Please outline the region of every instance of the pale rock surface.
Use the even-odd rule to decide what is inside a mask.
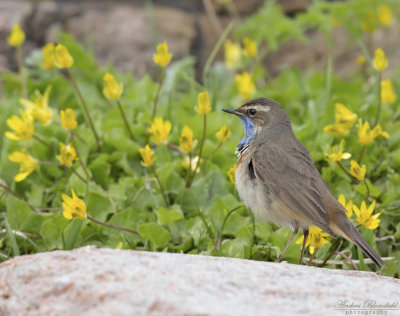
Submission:
[[[345,315],[345,312],[334,309],[339,300],[346,300],[350,303],[361,303],[368,299],[372,299],[381,304],[399,300],[400,288],[399,280],[364,272],[334,270],[281,263],[259,262],[239,259],[180,254],[143,252],[86,247],[71,251],[57,251],[17,257],[0,265],[0,315]],[[397,311],[388,311],[388,315],[395,315]]]

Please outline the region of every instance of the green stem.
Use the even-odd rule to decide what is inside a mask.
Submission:
[[[370,195],[370,192],[369,187],[364,177],[363,181],[366,187],[367,193],[366,200],[368,200]]]
[[[32,205],[28,202],[23,199],[18,193],[14,191],[6,185],[0,183],[0,187],[4,189],[7,192],[12,195],[19,200],[25,203],[32,211],[38,215],[47,216],[52,215],[54,214],[48,213],[44,213],[39,211]]]
[[[40,166],[41,165],[54,166],[58,166],[59,164],[59,162],[47,161],[40,161],[38,162]]]
[[[233,27],[233,22],[230,22],[220,37],[207,60],[203,70],[203,83],[207,82],[206,81],[206,77],[210,67],[218,52],[223,43],[231,31]]]
[[[378,72],[378,105],[378,109],[376,115],[375,122],[372,127],[373,128],[377,125],[378,125],[380,119],[382,103],[381,100],[381,72]]]
[[[208,159],[214,154],[215,154],[222,145],[224,143],[220,142],[208,155],[204,157],[204,162]]]
[[[24,74],[23,59],[22,49],[20,45],[16,48],[17,60],[19,71],[21,81],[22,93],[22,94],[24,98],[27,98],[27,91],[26,82]]]
[[[342,170],[351,180],[354,184],[355,183],[355,179],[353,177],[344,167],[340,162],[340,161],[335,162],[337,163],[337,164]]]
[[[165,73],[165,69],[163,66],[161,73],[159,83],[154,101],[153,106],[152,114],[151,118],[151,122],[153,122],[156,115],[157,108],[158,104],[159,97],[164,79]],[[148,144],[150,136],[150,134],[148,131],[148,129],[146,129],[147,134],[145,142],[146,146]]]
[[[99,151],[101,146],[99,137],[96,131],[91,117],[88,110],[87,105],[83,97],[75,79],[72,74],[72,73],[69,68],[66,68],[67,72],[73,84],[74,88],[77,93],[80,100],[85,113],[85,116],[94,136],[96,140],[97,148]]]
[[[51,150],[53,151],[55,150],[53,146],[52,145],[48,143],[44,140],[35,134],[33,136],[34,140],[35,139],[47,147]]]
[[[161,193],[164,200],[166,206],[168,207],[169,205],[167,198],[164,191],[163,187],[159,178],[153,165],[151,167],[155,177]]]
[[[134,230],[119,226],[110,224],[108,223],[102,222],[90,216],[87,216],[87,219],[95,223],[106,227],[115,229],[132,233],[138,235],[140,234],[135,230]]]
[[[72,166],[70,168],[73,173],[83,182],[86,184],[88,183],[88,180],[85,180]]]
[[[156,96],[154,100],[152,114],[152,121],[153,121],[156,115],[157,108],[158,104],[159,97],[161,90],[165,75],[165,68],[163,67],[161,72],[160,79],[158,87],[156,94]]]
[[[357,163],[360,164],[364,156],[366,150],[366,146],[365,144],[362,148],[362,151],[361,149],[360,155],[358,159]]]
[[[86,167],[84,163],[76,145],[76,143],[74,137],[75,134],[73,133],[71,133],[71,142],[76,152],[78,160],[88,180],[92,180]]]
[[[118,99],[117,101],[117,105],[119,109],[125,125],[130,137],[132,141],[136,141],[136,140],[130,127],[125,113],[123,109],[120,101]]]
[[[188,189],[191,185],[193,181],[200,164],[205,140],[206,136],[207,115],[208,114],[202,114],[204,115],[203,128],[203,132],[201,141],[200,146],[199,152],[198,159],[196,166],[193,172],[191,177],[188,180],[186,184],[186,186]]]

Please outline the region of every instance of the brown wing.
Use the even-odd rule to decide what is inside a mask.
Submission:
[[[256,176],[265,184],[266,188],[279,198],[291,209],[302,217],[306,217],[317,226],[334,236],[333,232],[328,226],[328,213],[324,205],[321,193],[325,190],[323,180],[314,165],[311,157],[308,152],[301,144],[294,140],[289,140],[284,145],[285,149],[281,150],[281,145],[270,142],[256,145],[252,152],[253,157],[252,161]]]

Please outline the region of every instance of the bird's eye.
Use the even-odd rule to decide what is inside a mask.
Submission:
[[[254,109],[250,109],[249,112],[250,116],[253,116],[258,112]]]

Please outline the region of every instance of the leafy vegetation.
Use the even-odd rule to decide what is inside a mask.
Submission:
[[[128,249],[177,252],[277,261],[291,233],[289,229],[257,222],[240,201],[234,186],[235,146],[244,134],[239,120],[224,114],[219,109],[238,106],[251,98],[267,96],[281,103],[291,118],[296,135],[311,153],[317,167],[333,192],[348,209],[349,215],[364,237],[387,262],[383,274],[399,277],[400,247],[400,189],[400,131],[398,127],[400,112],[395,92],[400,84],[399,80],[388,81],[384,52],[370,45],[370,35],[379,28],[383,33],[399,14],[399,4],[395,1],[356,0],[349,2],[316,1],[308,11],[290,19],[271,1],[237,27],[228,26],[203,69],[203,82],[195,82],[194,60],[190,55],[178,61],[170,57],[174,50],[165,43],[159,45],[154,60],[160,71],[156,82],[147,75],[141,78],[96,65],[93,54],[67,34],[60,34],[59,45],[50,44],[23,59],[19,49],[23,42],[18,29],[9,39],[9,44],[16,47],[20,63],[20,73],[6,72],[1,74],[3,93],[0,103],[0,257],[2,261],[14,256],[58,249],[71,249],[87,245]],[[326,56],[326,69],[321,72],[311,66],[304,72],[283,64],[278,75],[272,79],[262,62],[263,58],[286,42],[294,39],[307,42],[306,31],[316,28],[325,35],[327,46],[332,47],[332,34],[338,27],[346,30],[349,37],[362,49],[363,55],[358,58],[359,70],[345,80],[336,75],[331,56]],[[363,270],[376,270],[355,246],[341,239],[333,240],[315,230],[309,242],[308,263],[351,270],[356,263]],[[297,241],[289,249],[284,260],[295,263],[299,261],[301,245]],[[225,49],[225,63],[213,61],[218,49]]]

